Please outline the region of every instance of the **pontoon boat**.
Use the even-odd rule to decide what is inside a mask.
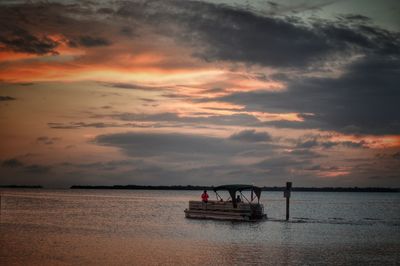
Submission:
[[[267,217],[264,213],[263,206],[260,202],[261,188],[250,185],[225,185],[212,188],[216,195],[217,200],[205,202],[201,201],[189,201],[189,208],[184,210],[186,218],[207,219],[229,220],[242,221],[255,221],[263,219]],[[217,193],[224,190],[229,192],[229,197],[226,201]],[[241,191],[250,191],[249,200]],[[239,203],[236,197],[237,193],[241,201]]]

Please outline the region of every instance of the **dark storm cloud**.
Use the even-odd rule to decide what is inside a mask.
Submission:
[[[171,133],[167,134],[151,133],[135,133],[125,133],[106,135],[101,135],[96,138],[96,143],[103,145],[109,145],[118,147],[131,156],[156,156],[170,154],[198,154],[217,155],[228,154],[233,155],[254,146],[247,144],[245,145],[241,143],[219,138],[185,134],[177,134]],[[264,144],[263,147],[267,148],[272,146]]]
[[[276,121],[268,122],[264,124],[292,128],[318,128],[326,130],[334,130],[346,133],[371,134],[398,134],[400,130],[400,107],[398,103],[400,98],[400,58],[393,57],[369,56],[360,59],[351,64],[345,69],[344,74],[337,78],[324,77],[296,78],[288,82],[287,90],[279,92],[271,92],[261,91],[236,93],[221,97],[212,99],[212,101],[218,100],[242,105],[246,105],[247,110],[258,110],[270,112],[294,112],[303,113],[304,122]]]
[[[195,55],[208,60],[221,60],[245,62],[273,66],[297,66],[310,63],[314,59],[326,55],[327,51],[334,50],[333,46],[324,38],[303,25],[299,25],[277,18],[259,16],[251,12],[223,5],[190,1],[154,1],[145,3],[125,2],[118,12],[119,16],[137,19],[175,33],[175,37],[198,47]]]
[[[229,138],[229,139],[233,140],[249,142],[260,142],[271,141],[272,139],[270,135],[266,132],[257,132],[254,130],[244,130],[237,133],[232,134]]]
[[[188,27],[199,32],[203,42],[210,44],[204,52],[199,51],[198,56],[206,58],[208,60],[221,60],[245,62],[253,64],[257,63],[262,65],[287,67],[308,64],[319,57],[326,55],[327,52],[334,49],[323,38],[319,38],[315,33],[302,26],[297,26],[277,18],[259,17],[249,12],[237,10],[217,8],[213,10],[214,18],[208,21],[200,21],[203,23],[197,24],[195,19]]]
[[[59,43],[51,39],[46,36],[36,36],[23,29],[14,26],[10,27],[6,24],[0,25],[0,44],[2,44],[2,49],[10,50],[16,52],[20,52],[34,54],[42,55],[50,53],[53,54],[58,54],[55,50]]]
[[[138,2],[124,2],[116,14],[124,18],[130,18],[139,22],[157,27],[160,34],[167,32],[175,38],[191,44],[198,48],[194,55],[209,61],[222,60],[281,67],[302,67],[329,59],[337,59],[338,55],[349,55],[353,53],[364,53],[368,52],[394,54],[399,52],[399,42],[397,33],[393,33],[368,24],[365,17],[355,15],[342,16],[338,21],[329,21],[320,19],[306,22],[299,18],[289,17],[264,16],[251,11],[230,6],[194,1],[166,1]]]
[[[16,98],[9,96],[0,96],[0,101],[11,101],[16,100]]]

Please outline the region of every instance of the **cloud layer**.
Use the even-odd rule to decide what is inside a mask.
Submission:
[[[322,186],[326,185],[361,186],[399,186],[399,169],[395,168],[400,148],[400,28],[380,26],[361,9],[352,9],[345,14],[328,13],[341,3],[334,1],[314,1],[298,4],[249,2],[246,6],[230,2],[159,0],[104,1],[98,2],[72,0],[64,2],[0,2],[0,117],[1,175],[21,182],[48,183],[56,186],[84,182],[88,184],[203,184],[253,182],[262,185],[278,185],[291,178],[299,185]],[[383,7],[386,2],[370,4]]]

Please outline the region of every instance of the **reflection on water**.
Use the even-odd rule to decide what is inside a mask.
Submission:
[[[189,200],[198,198],[200,192],[192,191],[146,191],[88,190],[3,190],[0,221],[0,260],[6,264],[35,265],[52,264],[100,264],[104,265],[117,264],[151,265],[168,264],[192,265],[205,264],[256,264],[260,265],[329,264],[398,265],[400,250],[400,195],[393,193],[293,193],[291,206],[292,222],[283,222],[285,202],[281,192],[265,192],[262,196],[262,202],[270,219],[264,222],[246,223],[184,219],[183,211],[187,206]]]

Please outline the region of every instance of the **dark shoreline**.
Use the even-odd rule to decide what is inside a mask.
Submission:
[[[43,187],[39,185],[0,185],[0,188],[20,188],[35,189],[42,189]]]
[[[192,185],[183,186],[179,185],[175,186],[155,186],[133,185],[115,185],[111,186],[73,185],[68,189],[93,189],[116,190],[176,190],[189,191],[212,190],[214,186],[190,186]],[[293,187],[291,191],[306,192],[389,192],[393,193],[400,192],[400,188],[393,188],[371,187]],[[46,189],[45,187],[38,185],[0,185],[0,188],[19,189]],[[268,187],[264,186],[261,191],[284,191],[286,187]]]
[[[73,185],[69,189],[111,189],[134,190],[190,190],[212,190],[213,186],[157,186],[126,185],[100,186]],[[312,192],[400,192],[400,188],[391,188],[369,187],[363,187],[365,188],[357,187],[293,187],[291,191]],[[262,187],[262,191],[284,191],[286,187],[266,187]]]

